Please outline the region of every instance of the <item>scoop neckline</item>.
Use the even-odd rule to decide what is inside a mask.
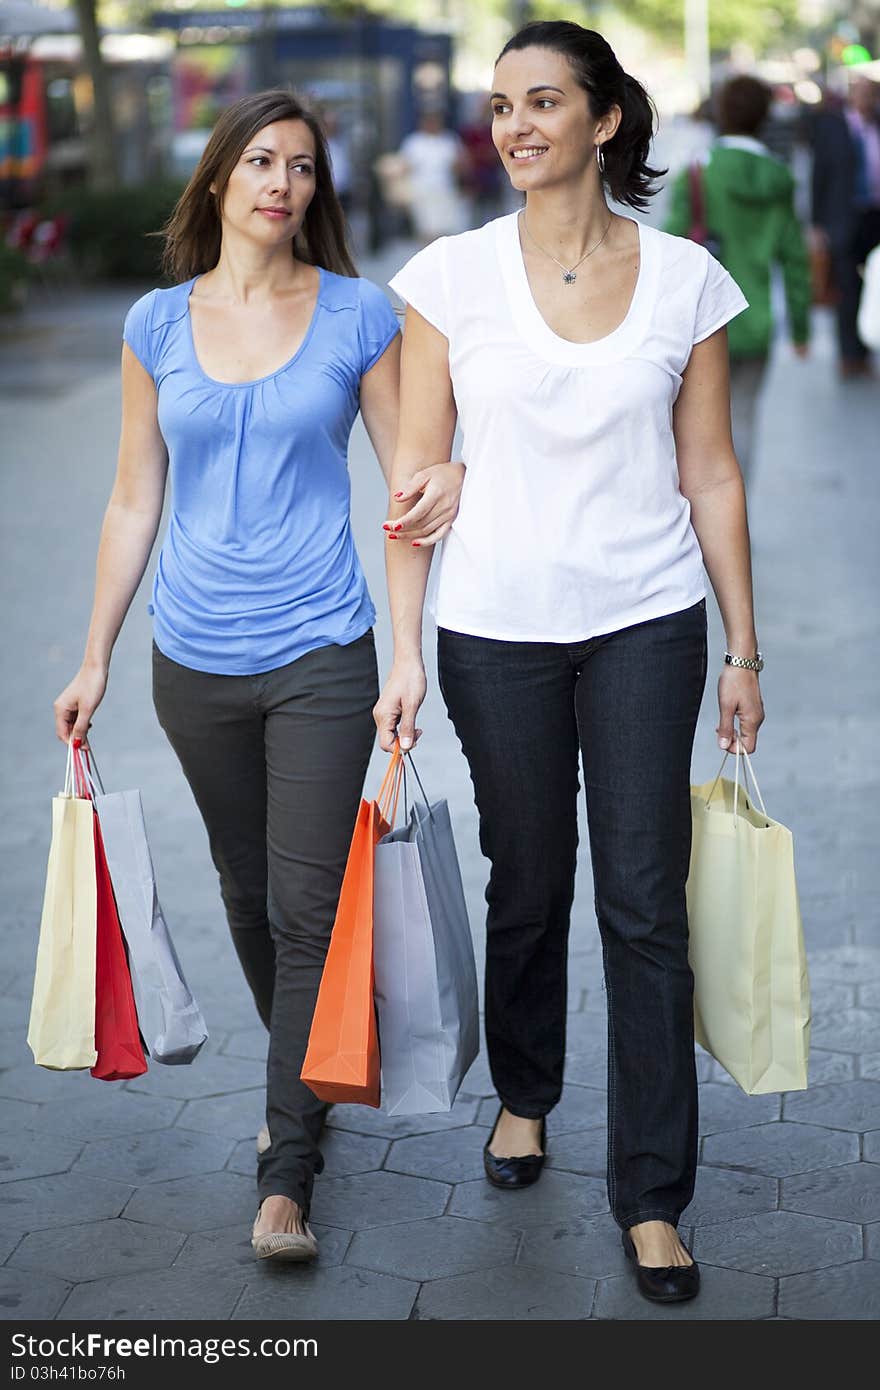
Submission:
[[[274,379],[293,365],[305,350],[313,334],[324,295],[325,285],[325,272],[322,266],[317,266],[319,277],[318,289],[311,317],[304,336],[297,349],[291,357],[276,369],[261,377],[241,382],[226,382],[210,376],[204,369],[199,359],[195,344],[190,305],[191,294],[196,283],[203,275],[196,275],[186,284],[185,313],[190,351],[193,362],[200,375],[213,386],[234,390],[257,386]]]
[[[518,231],[519,211],[499,220],[498,226],[500,259],[511,309],[517,330],[529,348],[539,355],[564,365],[583,365],[621,359],[638,342],[646,329],[650,311],[651,293],[656,277],[656,265],[652,229],[636,218],[628,217],[623,219],[634,223],[638,230],[640,258],[639,271],[627,311],[620,323],[608,334],[585,343],[574,342],[559,336],[547,323],[536,304],[527,273]]]

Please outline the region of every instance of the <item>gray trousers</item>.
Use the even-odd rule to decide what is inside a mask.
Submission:
[[[374,733],[372,709],[378,695],[378,676],[372,630],[348,646],[325,645],[276,670],[252,676],[209,675],[177,664],[153,646],[153,693],[158,719],[180,762],[204,821],[234,945],[262,1021],[269,1031],[266,1114],[272,1145],[258,1160],[259,1200],[275,1194],[291,1197],[308,1213],[314,1176],[324,1167],[318,1146],[327,1106],[299,1079]]]
[[[742,357],[732,357],[730,361],[730,380],[732,432],[734,447],[744,480],[749,481],[754,456],[756,416],[768,361],[766,356]]]

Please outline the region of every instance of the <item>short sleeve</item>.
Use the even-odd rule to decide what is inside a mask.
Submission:
[[[154,307],[157,291],[153,290],[141,298],[129,309],[124,322],[123,339],[151,377],[154,376],[152,329]]]
[[[365,374],[381,357],[399,331],[396,315],[387,297],[377,286],[363,279],[360,283],[360,306],[358,332],[361,357],[361,375]]]
[[[706,266],[705,275],[697,305],[694,323],[693,344],[701,342],[749,307],[746,298],[730,274],[716,259],[706,252]]]
[[[438,238],[409,260],[389,282],[390,288],[445,336],[449,337],[449,319],[447,303],[445,258],[447,238]]]

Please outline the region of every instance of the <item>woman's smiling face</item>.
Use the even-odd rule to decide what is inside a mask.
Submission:
[[[491,100],[493,140],[514,188],[528,193],[583,176],[594,156],[595,137],[599,127],[591,111],[587,92],[577,82],[567,57],[554,51],[537,46],[505,53],[496,66]]]

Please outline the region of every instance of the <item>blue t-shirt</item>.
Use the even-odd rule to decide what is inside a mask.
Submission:
[[[376,617],[351,534],[347,453],[350,433],[358,412],[360,381],[399,332],[395,315],[384,293],[367,280],[339,276],[321,268],[317,303],[304,340],[294,356],[274,373],[249,383],[229,384],[213,380],[201,369],[195,353],[188,302],[196,278],[169,289],[151,291],[132,306],[124,323],[124,340],[157,385],[159,425],[169,453],[172,517],[160,552],[151,605],[156,645],[167,657],[194,670],[239,676],[276,669],[323,645],[351,643],[368,630]]]

